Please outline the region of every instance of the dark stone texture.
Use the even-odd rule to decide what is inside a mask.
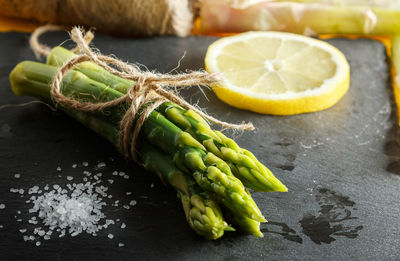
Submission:
[[[231,122],[252,121],[257,129],[252,132],[233,135],[239,144],[255,153],[289,188],[289,193],[253,193],[255,200],[270,223],[261,225],[265,235],[262,239],[237,233],[230,233],[216,241],[206,241],[195,235],[187,225],[179,202],[174,193],[164,187],[155,175],[149,174],[133,163],[128,163],[105,141],[60,112],[54,112],[42,104],[0,109],[0,202],[7,206],[0,212],[0,224],[4,226],[0,231],[0,260],[393,260],[398,260],[400,256],[399,196],[400,178],[399,154],[400,150],[400,138],[390,81],[389,69],[384,47],[378,42],[367,40],[332,39],[327,41],[340,49],[347,57],[351,67],[351,86],[349,91],[334,107],[320,112],[284,117],[262,115],[233,108],[219,101],[209,89],[204,90],[207,98],[195,87],[182,92],[189,101],[197,102],[212,115]],[[72,163],[90,162],[89,169],[99,162],[107,162],[107,168],[101,172],[109,179],[113,170],[123,170],[132,176],[129,181],[118,179],[111,189],[115,200],[127,191],[133,191],[132,198],[138,201],[138,205],[128,211],[122,208],[105,208],[107,216],[114,219],[119,218],[128,225],[123,231],[115,225],[95,237],[82,234],[75,238],[66,237],[42,242],[40,248],[24,241],[18,229],[35,227],[27,223],[29,205],[18,194],[10,193],[9,188],[28,188],[38,184],[65,184],[67,175],[75,177],[74,181],[81,179],[83,167],[71,168]],[[202,69],[207,46],[217,38],[210,37],[123,39],[97,34],[94,43],[105,54],[114,54],[124,60],[141,63],[151,70],[167,72],[174,68],[186,50],[186,55],[181,64],[179,71]],[[21,33],[2,33],[0,37],[0,104],[19,104],[33,99],[14,96],[10,89],[8,74],[17,63],[34,57],[28,45],[28,35]],[[65,33],[53,33],[43,38],[47,44],[56,45],[68,37]],[[117,248],[118,241],[126,244],[124,248]],[[14,179],[14,173],[21,173],[21,179]],[[108,233],[114,234],[114,240],[107,239]],[[56,167],[60,165],[64,171],[57,173]],[[17,223],[15,215],[25,220]],[[64,46],[73,47],[68,40]],[[21,209],[21,216],[15,213]]]

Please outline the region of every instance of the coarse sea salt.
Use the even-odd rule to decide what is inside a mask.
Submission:
[[[125,198],[121,198],[111,202],[112,195],[108,193],[109,188],[104,185],[103,179],[111,186],[114,182],[109,175],[100,173],[93,174],[84,169],[81,183],[77,182],[63,185],[53,184],[45,184],[40,187],[36,185],[26,189],[18,188],[11,188],[10,192],[21,194],[25,202],[33,205],[29,210],[29,217],[23,221],[15,215],[15,219],[19,222],[22,222],[19,231],[22,234],[25,241],[33,241],[36,246],[40,246],[43,240],[49,240],[53,237],[62,237],[66,236],[75,237],[82,233],[86,233],[96,237],[100,230],[106,229],[111,225],[115,225],[117,221],[122,230],[126,227],[125,223],[120,224],[120,219],[107,219],[102,210],[106,205],[128,209],[136,204],[136,201],[126,198],[132,192],[127,192]],[[122,171],[113,171],[112,176],[120,176],[124,178],[130,177]],[[94,166],[94,169],[105,168],[107,165],[103,162]],[[76,177],[65,175],[68,181],[76,180]],[[111,239],[115,236],[109,233],[107,237]],[[82,162],[82,166],[88,166],[88,162]],[[5,204],[0,204],[0,209],[5,208]],[[77,164],[73,164],[73,168],[77,168]],[[57,167],[57,171],[61,171],[61,167]],[[16,212],[21,215],[21,210]],[[121,242],[119,246],[125,246]]]
[[[59,231],[59,237],[62,237],[68,233],[72,237],[76,236],[84,232],[92,235],[116,222],[109,219],[105,220],[105,216],[101,209],[107,204],[102,199],[102,195],[106,195],[108,188],[103,186],[98,186],[89,182],[70,185],[68,190],[63,188],[58,185],[53,185],[53,190],[47,191],[43,194],[32,198],[33,207],[28,212],[35,214],[28,222],[32,224],[38,224],[37,218],[41,220],[45,228],[39,227],[34,229],[34,234],[47,240],[49,240],[53,230]],[[36,186],[31,190],[35,191],[40,188]],[[35,239],[30,237],[30,241]]]

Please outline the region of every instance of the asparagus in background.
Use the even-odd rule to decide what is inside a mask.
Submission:
[[[400,126],[400,72],[400,35],[396,35],[392,37],[391,44],[391,57],[392,69],[394,70],[392,75],[393,79],[393,87],[396,105],[397,105],[398,123]]]
[[[159,111],[170,121],[179,127],[184,131],[189,133],[196,139],[209,151],[226,161],[231,169],[234,175],[242,181],[245,186],[257,191],[277,191],[286,192],[287,188],[273,175],[271,171],[258,161],[252,153],[239,147],[233,140],[228,138],[220,132],[212,130],[205,120],[201,116],[190,110],[185,110],[172,102],[166,102],[159,107]],[[125,93],[133,85],[132,81],[126,80],[118,77],[108,72],[99,66],[91,62],[85,62],[76,66],[75,70],[79,71],[92,79],[103,83],[120,92]],[[76,55],[63,47],[54,47],[47,57],[47,64],[60,66]]]
[[[201,33],[235,33],[254,30],[261,31],[284,31],[308,35],[319,34],[362,34],[385,35],[396,34],[400,29],[400,3],[398,0],[388,1],[345,1],[317,0],[277,1],[238,1],[216,0],[205,0],[201,2],[199,22],[197,30]]]
[[[157,144],[160,148],[174,156],[185,165],[184,168],[190,169],[197,182],[202,188],[215,196],[223,204],[233,212],[263,222],[265,220],[255,203],[247,193],[240,181],[236,179],[233,175],[229,175],[229,167],[219,158],[201,149],[202,145],[200,144],[187,133],[182,131],[158,113],[153,110],[143,127],[143,134],[148,137],[153,144]],[[10,80],[14,92],[19,95],[28,95],[42,98],[50,100],[50,89],[49,84],[56,72],[58,68],[34,62],[21,62],[13,71],[10,76]],[[67,93],[78,98],[87,97],[86,93],[93,93],[97,90],[101,89],[102,95],[95,99],[110,99],[107,92],[111,90],[111,97],[123,95],[103,84],[92,80],[81,73],[76,71],[69,71],[63,79],[63,87],[64,93]],[[99,124],[89,117],[79,117],[69,110],[65,111],[87,125],[92,124],[92,129],[105,132],[101,134],[114,144],[118,144],[118,139],[116,136],[116,128],[112,128]],[[82,113],[74,112],[78,115],[82,115]],[[97,115],[101,118],[105,115]],[[95,96],[89,95],[89,98]]]

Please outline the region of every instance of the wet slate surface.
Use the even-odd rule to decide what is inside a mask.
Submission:
[[[398,260],[400,256],[399,198],[400,176],[400,134],[396,123],[397,117],[391,89],[389,70],[384,48],[380,43],[370,40],[330,39],[329,42],[344,52],[351,66],[351,88],[343,99],[332,108],[321,112],[283,117],[261,115],[232,108],[219,101],[209,90],[205,89],[206,99],[196,87],[184,92],[184,97],[206,108],[210,114],[231,122],[252,121],[257,129],[253,132],[234,135],[239,144],[253,151],[290,188],[288,193],[253,193],[255,199],[270,223],[261,226],[266,237],[262,239],[237,233],[231,233],[216,241],[206,241],[196,236],[187,226],[179,203],[172,192],[165,188],[154,175],[147,173],[133,163],[128,163],[105,141],[60,112],[55,112],[40,104],[0,109],[0,202],[7,206],[0,212],[0,246],[1,260],[194,260]],[[66,176],[73,176],[75,181],[81,179],[83,170],[93,170],[97,162],[107,162],[107,167],[101,171],[109,179],[113,170],[126,171],[132,178],[128,180],[117,179],[110,189],[116,199],[119,195],[124,200],[136,199],[139,204],[130,210],[109,207],[104,210],[108,217],[127,223],[127,228],[122,230],[114,226],[94,237],[83,234],[73,238],[67,237],[45,241],[38,247],[22,240],[21,228],[32,230],[35,226],[27,223],[29,204],[25,203],[26,198],[10,192],[10,188],[27,188],[37,185],[67,183]],[[106,54],[112,54],[132,62],[138,62],[150,69],[167,72],[173,69],[186,50],[186,55],[179,70],[194,70],[203,68],[203,60],[207,46],[217,38],[210,37],[125,39],[96,35],[95,45]],[[35,58],[28,47],[28,35],[20,33],[0,34],[0,104],[19,104],[33,99],[14,96],[10,89],[8,74],[17,62]],[[67,38],[65,33],[54,33],[43,40],[55,46]],[[124,196],[125,191],[132,191],[131,198]],[[21,179],[14,179],[14,173],[21,173]],[[118,249],[117,242],[123,242],[126,246]],[[114,240],[107,239],[108,233],[114,234]],[[82,166],[82,161],[88,161],[89,167]],[[58,166],[62,168],[61,172],[55,171]],[[70,167],[77,162],[78,168]],[[72,47],[69,41],[64,46]]]

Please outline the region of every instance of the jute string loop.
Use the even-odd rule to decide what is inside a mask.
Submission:
[[[198,71],[182,74],[163,74],[141,71],[138,67],[121,61],[115,58],[93,51],[88,44],[93,37],[92,33],[84,35],[83,30],[75,26],[70,33],[71,39],[78,45],[75,49],[78,55],[72,58],[63,65],[59,69],[51,84],[51,96],[55,103],[67,108],[87,112],[99,112],[111,107],[121,104],[130,104],[120,123],[119,138],[119,144],[121,151],[125,156],[138,162],[135,151],[135,144],[141,128],[143,124],[152,111],[162,103],[168,100],[176,103],[186,109],[190,109],[201,115],[205,119],[226,129],[242,130],[253,130],[254,126],[250,123],[236,125],[219,120],[205,113],[188,103],[172,90],[179,87],[187,87],[199,85],[209,85],[218,81],[218,76],[204,72]],[[61,91],[62,77],[76,65],[86,61],[92,61],[114,75],[130,80],[135,82],[126,94],[116,99],[104,102],[93,103],[80,101],[64,96]],[[50,48],[44,45],[39,43],[38,39],[40,35],[48,31],[60,30],[64,28],[49,25],[51,26],[39,27],[32,35],[30,41],[31,47],[37,55],[48,55]]]

